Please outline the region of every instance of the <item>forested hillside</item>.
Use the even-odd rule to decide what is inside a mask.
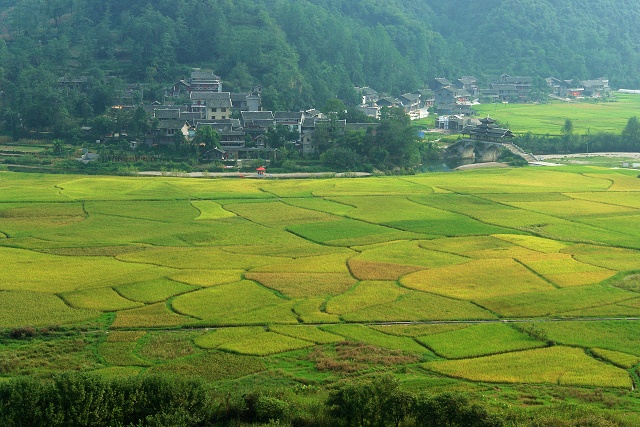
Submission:
[[[28,78],[32,67],[46,72],[44,76],[75,76],[90,73],[120,76],[124,81],[166,83],[186,75],[189,66],[209,67],[224,78],[226,89],[247,88],[256,83],[264,85],[267,108],[290,109],[318,105],[335,96],[354,102],[353,85],[367,85],[394,94],[417,89],[436,76],[454,77],[473,74],[486,81],[502,73],[579,78],[609,77],[613,86],[636,87],[640,85],[640,38],[636,25],[640,20],[640,0],[616,2],[609,0],[491,0],[482,2],[421,0],[155,0],[0,0],[0,76],[5,102],[13,103],[19,96],[19,82]]]

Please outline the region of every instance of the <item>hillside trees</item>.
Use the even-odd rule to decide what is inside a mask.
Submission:
[[[316,130],[316,139],[319,143],[319,150],[324,153],[321,158],[325,164],[342,169],[354,169],[361,167],[368,169],[392,170],[398,168],[411,169],[419,165],[421,161],[421,145],[418,137],[411,124],[409,116],[400,108],[383,108],[379,126],[372,126],[365,130],[352,130],[340,131],[335,122],[335,118],[328,124]],[[423,150],[426,156],[431,155],[428,147]]]
[[[5,92],[0,114],[7,130],[15,129],[16,117],[26,107],[15,94],[19,75],[30,67],[50,73],[55,77],[88,75],[95,68],[129,82],[145,81],[161,87],[187,75],[191,67],[211,68],[224,79],[226,87],[245,91],[257,84],[264,86],[263,107],[274,110],[299,110],[321,105],[338,96],[348,107],[359,102],[352,87],[366,85],[395,95],[421,88],[432,78],[475,74],[485,84],[503,73],[535,76],[533,97],[543,99],[546,90],[542,78],[552,75],[566,79],[608,77],[613,86],[640,86],[640,36],[635,27],[640,18],[640,3],[631,1],[619,6],[608,0],[554,2],[550,0],[494,0],[489,4],[459,0],[445,1],[425,0],[419,2],[358,0],[181,0],[177,1],[57,0],[7,0],[2,3],[0,22],[3,33],[0,41],[1,91]],[[102,114],[109,98],[94,92],[87,99],[63,100],[58,123],[66,110],[68,122],[74,118],[86,123],[92,114]],[[52,127],[50,113],[39,129]],[[43,93],[43,99],[56,103],[48,94]]]
[[[61,94],[57,89],[57,77],[43,67],[36,68],[30,67],[20,71],[13,93],[7,95],[13,97],[13,105],[20,117],[21,123],[28,128],[40,131],[47,129],[53,129],[59,134],[63,133],[65,129],[69,124],[69,114]]]

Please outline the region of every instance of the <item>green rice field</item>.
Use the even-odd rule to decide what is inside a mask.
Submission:
[[[545,104],[486,104],[473,106],[479,116],[489,115],[504,124],[508,124],[512,131],[519,133],[531,132],[535,134],[559,134],[566,119],[571,119],[576,133],[584,134],[588,132],[609,131],[619,133],[625,126],[628,119],[633,116],[637,116],[640,109],[640,95],[630,94],[614,93],[610,101],[587,101],[571,102],[555,101]]]
[[[481,170],[396,177],[338,178],[294,180],[206,179],[43,175],[0,172],[0,329],[0,379],[29,375],[49,375],[69,369],[116,376],[135,376],[157,373],[197,377],[228,390],[255,384],[328,386],[344,379],[386,372],[396,376],[407,388],[442,387],[472,389],[504,400],[503,386],[517,395],[532,384],[539,389],[596,389],[637,400],[640,358],[640,182],[636,172],[587,166]],[[636,101],[621,96],[611,108]],[[640,417],[640,403],[633,412]]]

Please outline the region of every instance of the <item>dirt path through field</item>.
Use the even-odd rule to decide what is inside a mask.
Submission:
[[[393,326],[402,325],[406,326],[421,325],[452,325],[461,324],[466,325],[485,324],[508,323],[532,323],[575,322],[600,322],[604,321],[623,322],[640,322],[640,317],[600,317],[578,318],[516,318],[500,319],[478,320],[450,320],[418,321],[378,322],[353,322],[345,323],[345,325],[376,326]],[[176,329],[157,327],[123,328],[87,331],[86,333],[107,333],[115,331],[142,331],[165,332],[196,331],[204,331],[220,329],[244,327],[247,325],[238,325],[236,326],[203,326],[185,327]],[[310,323],[306,324],[291,325],[289,326],[310,327],[322,326],[327,324],[318,324]]]

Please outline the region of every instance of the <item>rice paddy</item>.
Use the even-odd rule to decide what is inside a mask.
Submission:
[[[45,176],[0,172],[0,294],[4,308],[0,312],[0,328],[29,334],[62,326],[71,330],[97,332],[86,357],[85,369],[112,376],[165,373],[228,381],[249,375],[259,377],[271,366],[281,366],[290,381],[333,381],[347,375],[369,374],[368,368],[387,369],[398,359],[424,375],[443,375],[472,381],[598,387],[631,388],[632,378],[627,372],[640,364],[639,322],[603,319],[612,316],[640,317],[640,231],[640,180],[626,173],[586,166],[569,168],[480,170],[457,173],[359,179],[326,179],[289,181],[111,177]],[[360,364],[359,352],[386,360]],[[35,342],[23,344],[37,353],[43,349]],[[511,319],[532,323],[516,326],[501,321]],[[12,351],[0,343],[0,359]]]
[[[389,335],[361,325],[333,325],[329,326],[323,326],[322,329],[331,333],[342,336],[351,341],[372,344],[384,348],[394,350],[398,350],[409,353],[415,353],[422,354],[429,353],[429,351],[411,338]]]
[[[535,339],[514,329],[507,325],[496,323],[497,324],[475,325],[463,329],[418,337],[418,341],[431,349],[437,354],[448,359],[456,359],[476,357],[546,346],[546,343]]]
[[[491,259],[475,260],[461,265],[441,267],[409,274],[400,281],[403,285],[413,289],[466,300],[474,300],[499,296],[545,291],[553,289],[551,285],[529,271],[519,263],[511,259],[499,259]]]
[[[622,388],[628,389],[632,387],[632,382],[628,373],[624,370],[590,358],[582,349],[556,346],[554,347],[488,356],[480,358],[426,363],[426,367],[440,373],[451,376],[476,381],[507,383],[525,383],[536,384],[545,383],[576,386],[598,386]]]
[[[244,340],[241,340],[226,344],[222,344],[219,349],[235,353],[250,355],[263,356],[301,349],[314,346],[313,342],[295,338],[270,332],[265,332],[252,336]]]
[[[173,296],[189,292],[198,289],[198,287],[171,280],[164,278],[154,280],[127,284],[116,288],[117,293],[130,300],[145,303],[152,303],[164,301]]]
[[[122,297],[111,288],[98,288],[94,289],[74,291],[69,293],[62,294],[62,298],[71,306],[77,308],[91,309],[103,311],[116,311],[134,308],[143,306],[143,304],[132,301]]]
[[[100,312],[94,309],[74,309],[65,304],[59,297],[49,294],[24,291],[0,291],[0,295],[2,302],[2,310],[0,310],[0,327],[7,328],[30,326],[34,327],[39,326],[59,325],[77,323],[99,317]]]

